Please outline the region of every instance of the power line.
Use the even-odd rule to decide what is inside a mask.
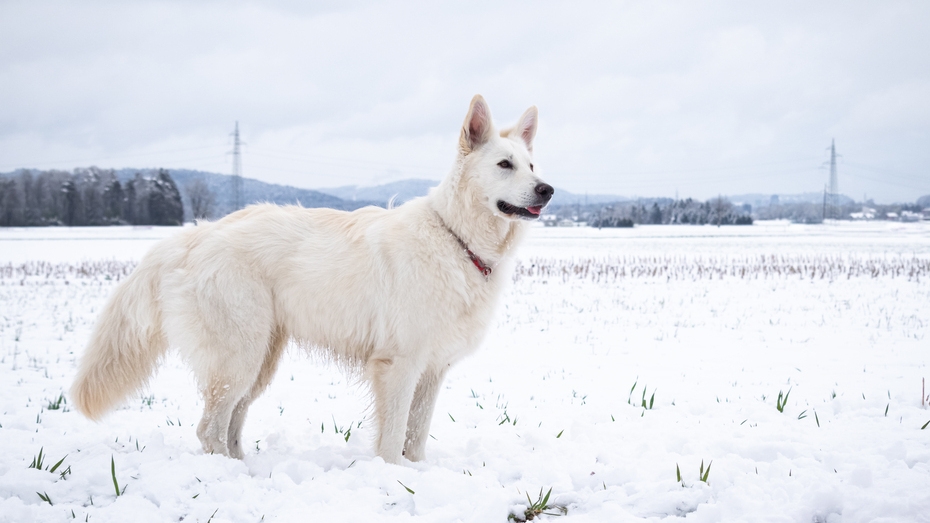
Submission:
[[[860,179],[887,185],[893,185],[899,187],[907,188],[920,191],[927,190],[928,186],[922,186],[913,185],[902,183],[895,181],[891,181],[886,179],[882,179],[874,178],[860,174],[847,172],[847,176],[850,176],[854,178]]]
[[[353,168],[354,169],[374,169],[372,168],[395,170],[402,172],[407,172],[430,176],[436,174],[437,170],[422,166],[414,166],[354,159],[341,158],[307,154],[286,152],[252,146],[250,150],[250,154],[283,161],[308,160],[314,164]]]
[[[880,173],[886,176],[891,176],[905,179],[910,181],[918,177],[911,173],[905,173],[900,171],[854,162],[845,161],[844,165],[875,172]]]
[[[693,168],[685,169],[657,170],[651,171],[619,171],[608,173],[612,176],[647,175],[680,174],[707,172],[715,172],[731,170],[752,170],[767,166],[771,166],[802,162],[806,163],[816,159],[815,157],[804,157],[785,160],[781,160],[739,166],[735,165],[731,166]],[[734,175],[740,177],[745,176],[742,174]],[[598,174],[609,174],[607,173],[595,173]]]
[[[199,150],[221,147],[221,144],[214,145],[159,151],[99,157],[88,157],[77,159],[34,162],[22,162],[18,164],[8,164],[0,166],[0,170],[21,168],[24,163],[52,165],[84,163],[95,163],[105,161],[151,156]]]

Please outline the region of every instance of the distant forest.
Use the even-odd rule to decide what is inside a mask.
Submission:
[[[0,177],[0,226],[37,226],[60,225],[72,226],[129,224],[134,225],[181,225],[184,219],[184,208],[180,192],[167,170],[161,169],[144,174],[140,172],[121,184],[114,171],[91,167],[70,172],[53,170],[47,171],[22,170],[11,176]]]
[[[753,219],[750,215],[751,209],[747,206],[736,206],[724,198],[718,198],[705,202],[701,202],[689,198],[684,200],[671,200],[665,199],[653,201],[650,205],[643,202],[622,202],[600,207],[586,216],[589,225],[593,227],[630,227],[634,224],[685,224],[702,225],[706,224],[721,225],[752,225]]]
[[[823,202],[801,201],[788,201],[780,203],[776,197],[764,205],[753,206],[745,203],[734,203],[723,197],[714,198],[705,202],[690,199],[676,200],[669,198],[656,198],[608,203],[556,205],[546,210],[555,219],[543,220],[548,225],[565,224],[569,222],[583,222],[592,227],[631,227],[638,224],[750,225],[756,220],[789,220],[795,223],[817,224],[826,219],[850,220],[854,219],[911,221],[930,217],[930,194],[920,198],[914,203],[877,204],[873,201],[855,202],[850,198],[842,197],[840,204],[832,206]]]

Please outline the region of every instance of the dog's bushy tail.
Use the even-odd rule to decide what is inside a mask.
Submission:
[[[144,260],[132,274],[116,288],[106,305],[96,324],[70,392],[73,405],[88,418],[95,420],[100,418],[130,394],[143,387],[153,372],[156,365],[167,349],[167,342],[162,328],[159,298],[161,275],[161,265],[153,260]]]

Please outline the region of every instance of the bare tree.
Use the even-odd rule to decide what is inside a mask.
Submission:
[[[726,198],[719,196],[714,200],[712,202],[712,207],[714,212],[716,224],[719,226],[725,221],[725,219],[732,209],[732,205]]]
[[[212,214],[215,206],[215,196],[203,179],[195,179],[187,184],[185,188],[189,198],[193,217],[196,220],[209,218]]]

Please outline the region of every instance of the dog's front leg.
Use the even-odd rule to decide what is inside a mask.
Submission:
[[[439,370],[427,369],[420,378],[414,394],[407,424],[406,440],[404,446],[406,458],[412,461],[422,461],[425,457],[425,449],[432,417],[440,386],[449,367],[445,365]]]
[[[422,369],[415,368],[407,359],[400,357],[391,358],[376,358],[369,361],[367,370],[371,381],[375,404],[375,411],[379,429],[375,447],[376,453],[389,463],[400,464],[403,454],[403,446],[408,416],[418,378]]]

